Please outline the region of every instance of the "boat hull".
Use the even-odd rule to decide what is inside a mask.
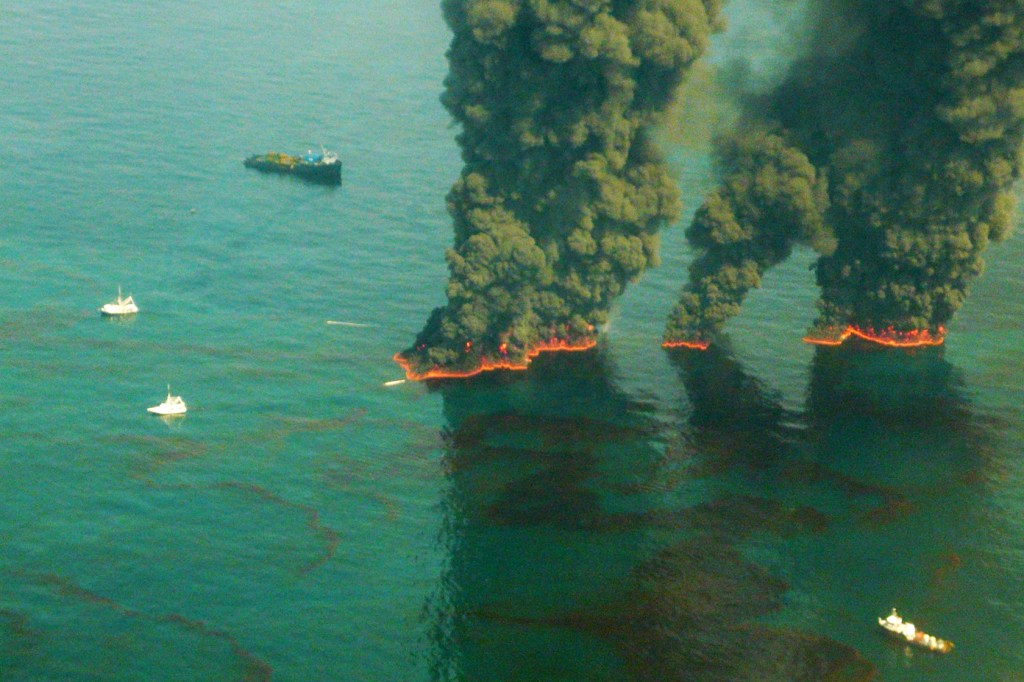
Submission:
[[[119,306],[107,304],[99,309],[102,315],[113,316],[130,315],[138,313],[138,308],[135,306]]]
[[[909,637],[903,632],[890,627],[881,619],[879,619],[879,624],[882,630],[888,635],[899,641],[937,653],[945,654],[951,652],[955,646],[952,642],[935,637],[919,631],[915,631],[913,635]]]
[[[164,416],[177,416],[186,414],[187,409],[183,407],[176,407],[168,408],[161,406],[156,406],[147,408],[147,412],[155,415]]]
[[[283,155],[255,155],[244,160],[243,165],[263,172],[293,175],[310,182],[333,185],[340,185],[342,165],[340,161],[329,163],[309,163],[297,157],[287,157]]]

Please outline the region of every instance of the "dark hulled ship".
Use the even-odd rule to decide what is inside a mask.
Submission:
[[[322,148],[320,152],[308,151],[305,155],[295,156],[272,151],[262,155],[249,156],[243,163],[246,167],[253,168],[261,171],[294,175],[309,181],[327,184],[337,185],[341,183],[341,174],[342,164],[337,154]]]

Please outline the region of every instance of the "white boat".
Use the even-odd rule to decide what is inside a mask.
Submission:
[[[954,647],[953,643],[925,633],[917,629],[913,622],[905,621],[893,607],[891,614],[885,618],[878,618],[879,626],[895,637],[900,638],[911,644],[939,653],[949,653]]]
[[[105,304],[99,309],[102,314],[112,316],[134,314],[138,312],[139,310],[131,295],[127,297],[123,298],[121,294],[121,289],[119,285],[117,299],[113,302]]]
[[[156,406],[147,408],[147,411],[153,414],[164,416],[182,415],[186,413],[187,409],[186,404],[180,396],[173,396],[168,385],[168,393],[164,402]]]

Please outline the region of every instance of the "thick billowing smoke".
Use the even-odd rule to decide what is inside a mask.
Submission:
[[[726,181],[708,197],[698,211],[687,233],[688,241],[702,253],[690,266],[690,283],[670,318],[665,340],[706,340],[721,329],[727,319],[738,313],[740,304],[748,291],[758,286],[765,270],[788,257],[795,242],[810,243],[826,253],[834,249],[833,237],[824,224],[824,213],[828,202],[827,183],[803,153],[780,136],[765,129],[754,128],[734,135],[720,142],[718,152]]]
[[[771,93],[752,98],[737,131],[718,145],[724,183],[702,205],[686,235],[701,253],[691,267],[690,280],[667,326],[666,341],[705,340],[717,334],[767,268],[785,258],[795,243],[808,244],[821,253],[815,273],[822,292],[816,329],[856,327],[937,333],[963,303],[969,281],[983,269],[982,254],[989,242],[1002,240],[1009,231],[1014,205],[1012,185],[1021,174],[1024,127],[1024,2],[1020,0],[812,0],[812,30],[817,38],[808,55],[797,61],[782,84]]]
[[[447,256],[450,273],[446,305],[434,311],[413,347],[401,354],[415,374],[438,368],[466,371],[486,362],[523,363],[529,351],[545,344],[590,342],[607,318],[610,305],[629,282],[658,260],[658,228],[680,215],[679,193],[649,132],[669,104],[688,67],[703,53],[717,24],[721,0],[443,0],[445,18],[454,33],[443,103],[461,127],[458,139],[466,167],[447,198],[456,238]]]

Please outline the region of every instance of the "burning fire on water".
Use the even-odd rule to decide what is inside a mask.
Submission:
[[[863,329],[850,325],[837,334],[834,329],[827,329],[823,331],[821,336],[808,335],[803,338],[804,342],[816,345],[827,346],[838,346],[844,343],[849,337],[855,337],[871,343],[894,348],[908,348],[938,346],[944,343],[946,331],[944,327],[939,326],[934,334],[927,329],[902,332],[891,327],[881,330],[876,330],[869,328]]]
[[[678,348],[684,348],[702,351],[707,350],[710,344],[710,342],[702,340],[695,340],[691,341],[665,341],[662,343],[662,347],[667,349]]]
[[[453,370],[435,367],[423,373],[418,373],[413,370],[410,362],[399,353],[393,356],[393,360],[402,367],[408,380],[417,381],[436,379],[462,379],[472,377],[485,372],[497,370],[506,370],[519,371],[526,370],[531,360],[542,352],[578,352],[590,350],[596,346],[596,340],[590,339],[574,342],[563,339],[553,338],[539,343],[527,351],[524,362],[516,362],[505,357],[498,359],[482,358],[478,367],[467,370]],[[507,344],[502,343],[500,349],[503,356],[507,353]],[[471,346],[467,343],[467,353]]]
[[[400,353],[394,355],[393,360],[404,370],[407,380],[420,381],[439,379],[460,379],[469,378],[485,372],[500,370],[519,371],[526,370],[531,360],[543,352],[578,352],[590,350],[596,346],[596,339],[587,339],[578,341],[556,338],[551,338],[536,345],[527,351],[523,360],[519,361],[509,359],[507,342],[499,346],[500,358],[481,358],[478,366],[465,370],[454,370],[435,366],[425,372],[416,372],[412,367],[411,362]],[[803,336],[803,342],[824,346],[839,346],[852,337],[883,346],[898,348],[938,346],[944,343],[946,330],[941,325],[934,334],[928,330],[915,330],[902,332],[890,327],[883,330],[856,327],[851,325],[838,332],[833,327],[820,330],[817,335]],[[664,341],[661,346],[667,349],[680,348],[701,351],[709,349],[710,342],[705,340]],[[466,342],[465,353],[472,352],[472,342]]]
[[[896,348],[909,348],[939,346],[944,343],[946,329],[940,325],[935,333],[928,330],[899,331],[892,327],[881,330],[862,328],[851,325],[843,329],[827,328],[803,337],[803,342],[824,346],[840,346],[849,338],[854,337],[878,345]],[[666,341],[662,343],[662,347],[667,349],[680,348],[703,351],[710,347],[710,341],[696,339],[694,340]]]

